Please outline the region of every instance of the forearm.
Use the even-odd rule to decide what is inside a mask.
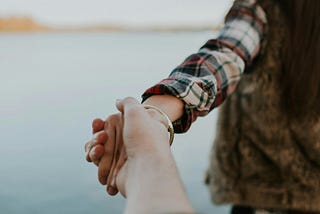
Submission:
[[[128,169],[127,191],[127,202],[126,213],[193,213],[193,210],[188,200],[181,181],[174,161],[168,147],[168,151],[163,151],[163,154],[146,154],[145,156],[141,156],[129,162]]]
[[[155,106],[159,108],[166,113],[171,121],[173,122],[180,118],[183,114],[184,105],[183,101],[178,98],[175,97],[170,95],[155,95],[150,97],[143,102],[143,104],[151,105]]]
[[[168,78],[162,80],[157,84],[146,90],[144,94],[142,95],[143,99],[148,99],[156,95],[170,94],[174,98],[179,98],[184,103],[183,114],[174,124],[176,133],[182,133],[187,131],[198,116],[205,116],[213,109],[221,105],[226,99],[236,88],[245,69],[249,67],[260,52],[266,33],[266,19],[264,11],[257,5],[255,1],[247,1],[239,0],[234,3],[226,18],[224,28],[220,31],[219,36],[215,39],[209,40],[198,52],[191,55],[181,64],[174,69]]]

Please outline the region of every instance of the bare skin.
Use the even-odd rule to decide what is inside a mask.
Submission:
[[[121,193],[127,197],[125,213],[137,213],[141,214],[148,213],[192,213],[194,212],[184,190],[168,143],[169,139],[167,128],[160,118],[155,117],[154,113],[146,111],[142,105],[132,98],[127,98],[117,103],[117,108],[122,112],[123,118],[123,132],[124,145],[127,156],[127,160],[124,165],[117,174],[115,186],[119,189]]]
[[[102,185],[107,185],[106,191],[107,189],[108,194],[113,195],[117,194],[118,190],[115,184],[115,179],[120,169],[125,162],[127,157],[123,145],[122,133],[123,123],[123,119],[120,112],[119,114],[114,114],[108,117],[105,122],[100,119],[95,119],[92,123],[93,139],[86,143],[85,148],[87,154],[86,159],[90,162],[94,162],[98,167],[98,179]],[[149,98],[143,103],[146,104],[155,106],[159,108],[167,114],[171,121],[174,121],[178,119],[182,116],[184,104],[180,99],[169,95],[157,95]],[[151,117],[158,119],[159,121],[163,120],[163,116],[156,111],[151,109],[147,111]]]

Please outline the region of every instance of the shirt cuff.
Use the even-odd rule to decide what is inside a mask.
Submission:
[[[198,106],[191,105],[181,98],[181,93],[178,87],[177,89],[174,85],[178,82],[182,81],[181,78],[177,79],[173,78],[170,77],[161,81],[161,82],[150,88],[145,91],[142,96],[142,102],[143,102],[148,98],[154,95],[171,95],[178,98],[184,102],[185,103],[184,108],[184,112],[181,118],[173,122],[174,129],[175,133],[183,133],[187,131],[198,116],[202,116],[207,115],[210,109],[206,111],[199,111],[197,107]]]

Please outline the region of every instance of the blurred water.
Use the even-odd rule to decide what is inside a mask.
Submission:
[[[1,145],[0,156],[0,213],[122,213],[125,203],[121,196],[111,197],[105,194],[105,188],[99,184],[96,178],[97,171],[95,166],[87,163],[83,149],[84,142],[90,138],[91,120],[97,117],[104,117],[115,112],[114,101],[118,98],[132,96],[138,98],[145,89],[168,75],[171,70],[186,57],[197,50],[205,41],[213,36],[212,32],[187,33],[39,33],[17,34],[0,34],[0,141]],[[217,113],[213,112],[210,116],[198,120],[187,134],[177,136],[173,148],[174,154],[187,191],[194,207],[201,213],[228,213],[229,207],[217,207],[211,204],[209,193],[203,182],[204,173],[207,166],[209,153],[213,136],[212,132]]]

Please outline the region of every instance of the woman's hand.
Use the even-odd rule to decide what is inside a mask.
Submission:
[[[87,152],[86,159],[88,162],[92,162],[95,163],[98,167],[101,157],[103,156],[104,152],[104,144],[107,140],[107,135],[105,131],[104,132],[105,122],[101,119],[98,118],[93,120],[92,124],[92,128],[93,138],[85,144],[85,151]]]
[[[123,130],[123,115],[120,113],[109,116],[104,122],[102,119],[95,119],[92,123],[93,139],[86,143],[85,148],[87,155],[86,157],[87,161],[92,162],[98,166],[98,178],[99,182],[103,185],[107,185],[107,190],[108,194],[113,195],[117,194],[118,190],[115,184],[115,180],[120,169],[124,164],[127,158],[123,143],[122,128]],[[166,122],[161,114],[153,109],[143,109],[148,113],[148,117],[150,117],[157,121],[164,123]]]
[[[86,157],[87,161],[95,163],[98,167],[98,178],[99,182],[103,185],[107,185],[107,192],[111,195],[117,194],[118,190],[115,184],[115,179],[119,170],[125,162],[126,156],[124,148],[123,149],[122,130],[123,126],[122,117],[120,113],[109,116],[105,121],[99,119],[95,119],[92,123],[93,134],[93,139],[86,143],[85,148],[87,155]]]

